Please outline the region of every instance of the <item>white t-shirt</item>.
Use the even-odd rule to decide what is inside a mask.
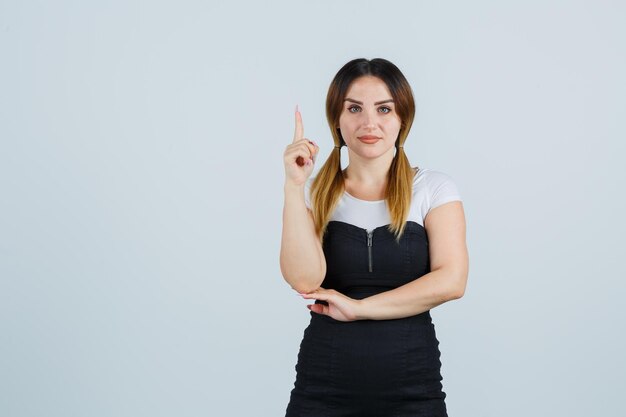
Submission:
[[[414,221],[423,226],[425,218],[429,211],[445,203],[456,200],[462,201],[454,180],[448,175],[442,172],[421,167],[413,179],[413,195],[409,215],[406,221]],[[348,193],[344,192],[330,219],[331,220],[346,222],[370,231],[377,227],[390,224],[391,220],[384,200],[370,201],[358,199]],[[310,177],[305,184],[304,196],[306,206],[310,209],[310,188],[314,178]]]

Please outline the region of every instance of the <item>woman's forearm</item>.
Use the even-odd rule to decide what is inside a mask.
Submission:
[[[360,300],[358,319],[380,320],[402,318],[420,314],[448,301],[461,298],[464,291],[464,282],[467,275],[463,272],[442,268],[426,274],[402,286]]]
[[[304,185],[292,185],[287,183],[284,188],[285,198],[283,212],[283,224],[281,244],[280,261],[281,272],[283,276],[293,289],[301,293],[313,291],[321,285],[326,273],[326,264],[321,243],[315,231],[315,226],[304,201]]]

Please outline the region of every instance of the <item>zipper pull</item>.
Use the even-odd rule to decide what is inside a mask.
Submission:
[[[368,231],[367,234],[368,240],[367,238],[368,254],[369,268],[369,272],[372,272],[372,239],[373,231]]]

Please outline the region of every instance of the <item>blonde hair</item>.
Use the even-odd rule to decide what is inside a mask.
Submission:
[[[338,126],[345,96],[352,82],[359,77],[370,75],[379,78],[387,85],[395,104],[396,111],[401,121],[401,126],[396,143],[396,152],[387,175],[387,188],[385,192],[385,200],[391,219],[389,229],[399,241],[404,231],[409,212],[412,195],[412,188],[415,172],[411,166],[403,147],[414,119],[415,111],[415,103],[410,85],[399,69],[391,62],[381,58],[371,59],[359,58],[349,62],[340,69],[331,82],[326,99],[326,114],[335,146],[333,150],[321,168],[311,185],[311,202],[316,231],[322,240],[331,216],[345,190],[344,178],[341,163],[340,147],[345,145]]]

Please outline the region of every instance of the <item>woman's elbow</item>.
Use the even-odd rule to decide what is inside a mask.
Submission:
[[[314,291],[320,287],[324,279],[325,275],[325,271],[319,271],[322,273],[311,274],[293,273],[289,273],[283,270],[282,273],[284,279],[291,287],[293,289],[299,293],[308,293]]]
[[[455,299],[459,299],[463,297],[465,293],[467,281],[467,274],[468,273],[464,272],[458,276],[452,289],[452,298]]]
[[[464,288],[456,288],[451,294],[451,299],[454,300],[462,298],[464,296],[465,290]]]
[[[459,268],[457,269],[450,269],[449,274],[449,280],[448,293],[451,300],[459,299],[463,297],[465,293],[466,287],[467,282],[468,272],[467,268]]]
[[[323,281],[323,276],[320,280],[319,276],[307,279],[302,279],[298,280],[291,285],[292,288],[299,293],[309,293],[314,291],[318,289]]]
[[[299,285],[295,285],[297,286],[292,286],[293,289],[300,294],[303,294],[310,293],[318,289],[320,287],[318,286],[311,286]]]

